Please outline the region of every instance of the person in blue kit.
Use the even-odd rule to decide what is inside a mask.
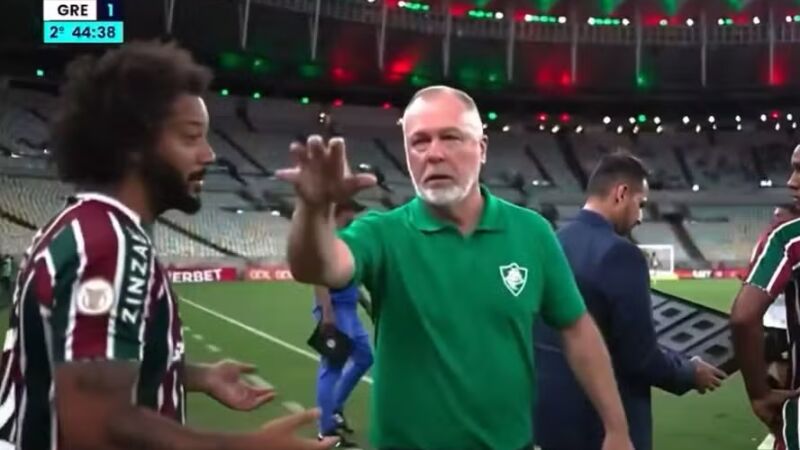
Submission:
[[[640,160],[625,152],[604,156],[593,172],[588,183],[586,204],[575,220],[560,229],[557,234],[589,311],[599,327],[609,349],[629,427],[630,438],[636,450],[652,450],[651,386],[676,394],[682,394],[694,388],[701,393],[720,387],[724,373],[697,358],[689,358],[658,346],[651,309],[649,269],[643,252],[626,237],[641,221],[648,194],[647,172]],[[603,438],[603,425],[569,369],[556,331],[539,322],[534,330],[537,367],[539,400],[535,408],[535,428],[539,446],[544,450],[600,450]]]
[[[317,390],[317,404],[321,411],[319,423],[320,430],[319,437],[340,437],[338,448],[356,448],[356,444],[346,439],[346,435],[353,432],[346,420],[343,412],[346,401],[360,379],[371,368],[373,357],[369,335],[363,326],[358,316],[358,305],[362,304],[369,313],[370,307],[358,286],[351,284],[341,289],[330,289],[318,286],[314,288],[315,301],[314,316],[320,324],[320,332],[324,335],[332,335],[336,328],[348,336],[353,342],[352,352],[347,363],[343,366],[334,365],[324,357],[321,358],[318,375]],[[334,206],[334,215],[336,226],[340,229],[346,227],[362,208],[357,202],[350,202]]]

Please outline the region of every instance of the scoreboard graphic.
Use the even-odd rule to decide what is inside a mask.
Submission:
[[[43,0],[43,43],[48,44],[120,44],[124,42],[123,4],[121,0]]]

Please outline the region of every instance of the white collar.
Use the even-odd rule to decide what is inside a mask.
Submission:
[[[118,200],[108,195],[96,192],[82,192],[75,195],[76,198],[84,200],[92,200],[102,202],[114,207],[126,215],[136,224],[140,227],[142,226],[140,216],[135,212]]]

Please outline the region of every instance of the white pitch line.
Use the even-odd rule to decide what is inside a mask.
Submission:
[[[210,344],[208,344],[207,347],[207,349],[213,353],[218,353],[221,351],[220,348],[214,345]]]
[[[255,374],[246,374],[242,376],[249,381],[252,385],[258,388],[267,389],[274,389],[273,385],[261,377]]]
[[[282,347],[316,361],[320,360],[319,356],[280,339],[262,331],[252,327],[197,303],[185,297],[180,297],[184,302],[189,305],[217,318],[242,329]],[[373,379],[368,376],[364,376],[361,380],[369,384],[373,384]]]
[[[201,341],[204,339],[202,335],[198,334],[193,334],[193,338],[196,340]]]
[[[282,402],[282,406],[291,413],[297,413],[304,412],[306,409],[299,403],[290,401]]]

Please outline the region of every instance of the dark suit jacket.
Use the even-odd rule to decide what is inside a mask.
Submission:
[[[652,319],[648,267],[644,256],[638,247],[615,233],[611,224],[599,214],[583,209],[574,221],[559,230],[558,235],[588,309],[602,333],[610,353],[630,429],[631,438],[636,450],[652,450],[651,385],[676,394],[681,394],[694,387],[694,365],[684,357],[658,346]],[[544,450],[597,450],[601,448],[604,431],[599,417],[573,375],[562,352],[560,334],[539,321],[534,331],[538,382],[538,402],[535,413],[535,437]]]

